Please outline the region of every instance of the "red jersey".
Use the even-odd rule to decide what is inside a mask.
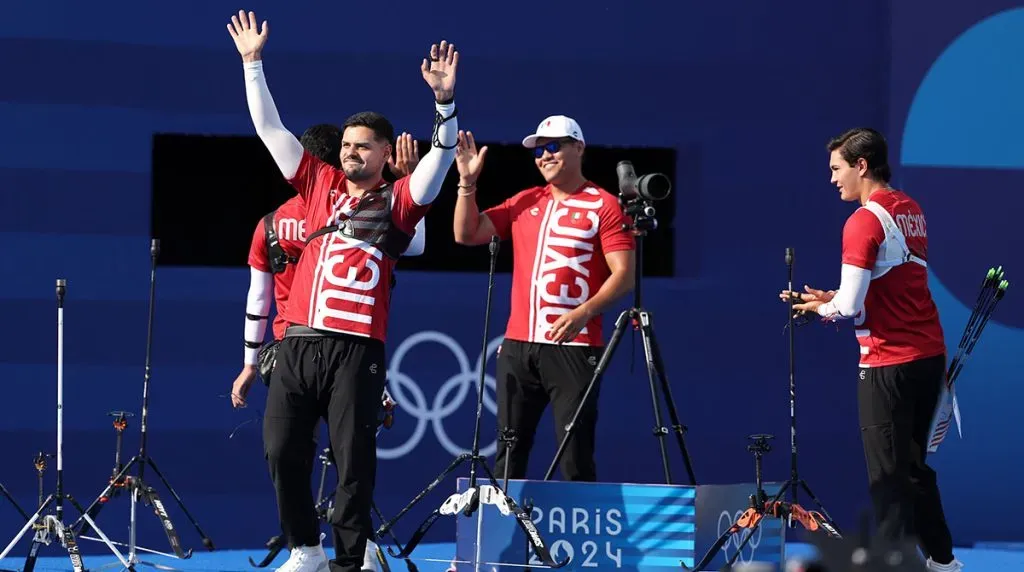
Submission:
[[[284,310],[284,321],[318,329],[378,339],[383,342],[386,337],[391,281],[395,263],[378,249],[361,240],[343,236],[339,231],[317,236],[305,247],[296,269],[289,301]],[[306,230],[311,234],[318,229],[348,220],[360,199],[347,194],[345,173],[304,152],[296,175],[289,181],[305,201]],[[409,191],[409,175],[395,182],[392,187],[393,200],[390,210],[392,222],[399,229],[411,235],[418,221],[424,217],[431,205],[416,205]],[[364,197],[381,189],[383,185],[377,189],[365,192]]]
[[[873,271],[862,314],[855,319],[856,334],[861,354],[860,367],[873,367],[899,364],[943,354],[946,350],[937,308],[928,287],[927,256],[927,228],[925,218],[918,204],[905,193],[898,191],[875,190],[869,197],[867,205],[856,210],[845,223],[843,234],[842,263]]]
[[[611,273],[605,259],[607,253],[635,248],[634,236],[622,226],[630,222],[613,195],[587,181],[576,194],[563,201],[556,201],[547,187],[536,187],[522,191],[499,205],[484,211],[495,227],[499,238],[513,240],[513,271],[510,314],[505,337],[517,341],[551,343],[550,327],[559,317],[590,299],[600,288]],[[590,320],[574,339],[565,344],[603,346],[601,314]]]
[[[301,255],[306,237],[305,206],[302,196],[296,196],[282,204],[274,213],[273,222],[280,246],[287,256],[297,259]],[[295,263],[289,263],[282,272],[273,275],[276,313],[273,323],[273,331],[274,339],[279,340],[283,338],[286,325],[282,312],[287,303],[296,267]],[[266,238],[265,223],[262,218],[255,230],[249,254],[248,265],[266,273],[272,272]]]

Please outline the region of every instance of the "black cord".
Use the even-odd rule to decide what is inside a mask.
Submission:
[[[444,145],[440,140],[439,135],[439,129],[441,125],[457,116],[458,112],[457,106],[449,117],[445,118],[439,112],[435,111],[432,146],[444,149],[452,149],[456,147],[458,143],[457,142],[449,146]]]
[[[259,423],[261,422],[263,418],[261,410],[256,410],[256,415],[252,418],[245,421],[235,426],[227,438],[232,439],[239,430],[246,425],[254,422]],[[248,404],[246,400],[242,397],[243,405],[237,409],[247,408]],[[232,395],[230,394],[222,394],[217,397],[231,399]]]

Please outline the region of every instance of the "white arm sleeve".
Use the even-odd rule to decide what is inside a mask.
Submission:
[[[443,182],[455,158],[458,129],[457,118],[453,118],[441,124],[438,128],[437,138],[442,145],[453,147],[449,149],[433,146],[433,138],[431,149],[419,162],[410,177],[409,185],[411,197],[416,204],[421,206],[431,203],[439,193]],[[437,112],[444,118],[450,117],[455,110],[455,103],[435,104]]]
[[[244,63],[244,70],[247,102],[256,132],[270,153],[285,178],[292,179],[298,171],[303,152],[302,144],[282,123],[264,76],[262,60]]]
[[[865,299],[867,294],[871,278],[872,271],[844,263],[841,270],[841,281],[839,289],[831,301],[818,307],[818,312],[821,316],[832,319],[845,319],[854,318],[863,311]]]
[[[244,358],[244,365],[256,365],[259,347],[249,347],[249,344],[262,344],[265,336],[271,302],[273,298],[273,277],[271,273],[261,271],[250,267],[251,274],[246,307],[246,317],[244,329],[244,341],[250,343],[245,345]]]
[[[415,228],[415,233],[408,248],[403,254],[403,256],[418,256],[424,253],[425,247],[425,219],[420,219]]]

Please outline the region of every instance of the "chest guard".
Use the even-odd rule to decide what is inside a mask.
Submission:
[[[863,207],[873,213],[880,222],[885,232],[885,239],[879,248],[875,265],[871,272],[871,279],[873,280],[882,276],[894,267],[907,263],[915,263],[927,268],[927,261],[913,254],[907,246],[905,236],[887,210],[879,204],[873,201],[868,201]]]
[[[289,263],[297,263],[298,258],[287,254],[284,250],[276,233],[274,218],[277,211],[273,211],[265,216],[263,220],[268,257],[272,273],[275,274],[283,272]]]
[[[379,250],[386,256],[397,261],[411,244],[412,236],[393,225],[391,204],[394,188],[389,184],[379,190],[365,193],[358,203],[354,211],[347,217],[343,218],[336,224],[321,228],[310,235],[305,244],[308,245],[316,237],[338,231],[345,237],[364,242],[373,246]]]

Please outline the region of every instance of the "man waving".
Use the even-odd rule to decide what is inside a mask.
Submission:
[[[310,481],[315,448],[311,436],[318,418],[325,417],[339,479],[331,521],[336,558],[329,563],[334,572],[358,572],[372,530],[370,512],[376,472],[376,422],[386,374],[385,350],[391,279],[396,260],[409,245],[416,223],[425,216],[454,160],[457,137],[454,90],[459,55],[447,41],[431,46],[429,59],[423,59],[420,73],[434,95],[435,130],[432,149],[422,157],[412,174],[387,185],[381,175],[396,141],[391,123],[379,113],[363,112],[350,116],[343,125],[340,170],[310,155],[281,122],[263,73],[262,51],[269,34],[266,21],[259,27],[254,13],[239,12],[227,27],[243,60],[247,102],[256,131],[284,176],[306,202],[305,221],[310,232],[296,268],[292,290],[282,318],[288,323],[269,384],[264,421],[265,452],[277,495],[282,530],[292,550],[289,560],[279,569],[288,572],[316,572],[327,567],[326,557],[319,541]]]

